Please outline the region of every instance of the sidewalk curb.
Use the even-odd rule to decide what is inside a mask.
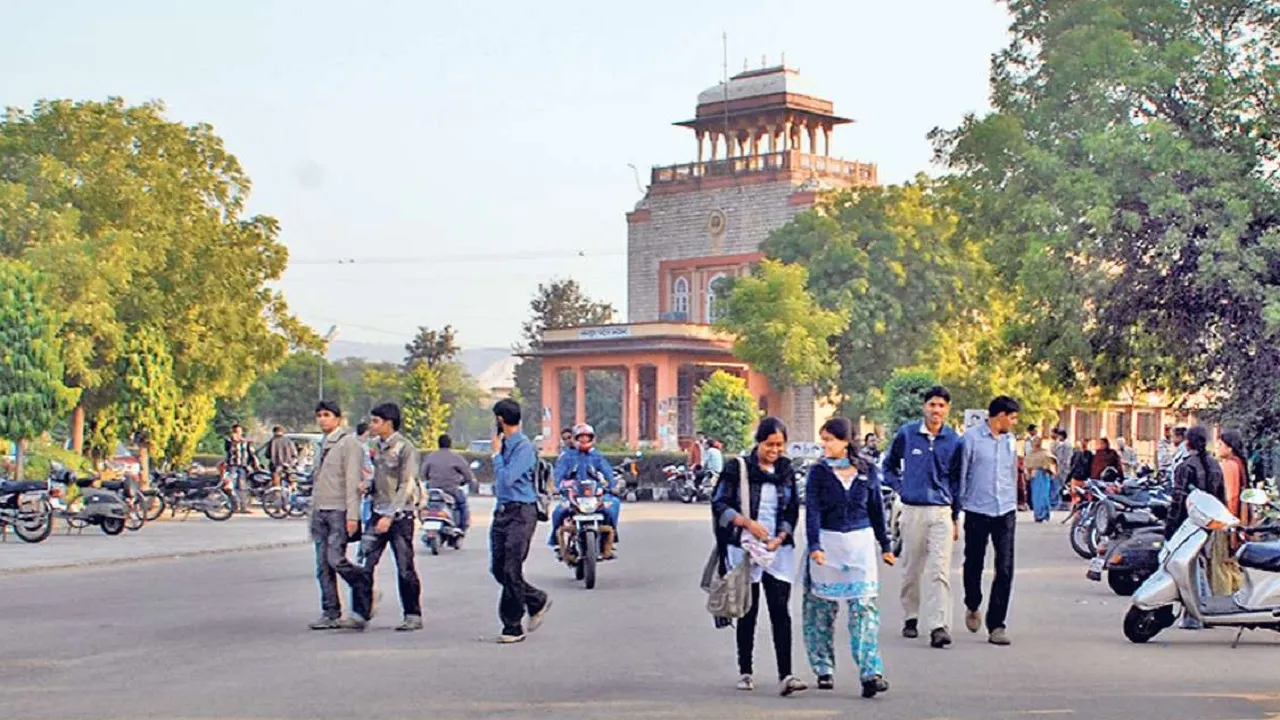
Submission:
[[[174,553],[155,553],[130,557],[101,560],[89,560],[76,562],[15,568],[0,568],[0,576],[30,574],[52,571],[127,565],[156,560],[179,559],[224,555],[242,552],[263,551],[312,545],[309,540],[279,542],[205,550],[198,550]]]

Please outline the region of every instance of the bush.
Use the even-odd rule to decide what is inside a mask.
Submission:
[[[882,390],[883,400],[881,405],[874,414],[877,421],[886,427],[888,437],[892,437],[900,426],[921,418],[924,392],[934,386],[940,384],[937,377],[932,371],[920,369],[896,369]]]
[[[707,434],[708,437],[722,441],[727,452],[738,452],[750,446],[753,429],[760,416],[755,399],[749,390],[745,380],[723,371],[717,371],[697,389],[694,412],[696,429]]]

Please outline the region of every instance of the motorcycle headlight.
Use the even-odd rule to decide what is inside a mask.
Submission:
[[[576,503],[579,510],[585,513],[589,513],[593,512],[598,508],[600,503],[598,499],[594,497],[583,497],[577,499]]]

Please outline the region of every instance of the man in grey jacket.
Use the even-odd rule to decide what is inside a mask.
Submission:
[[[344,629],[363,629],[371,613],[371,576],[347,558],[346,550],[349,538],[358,531],[360,512],[360,486],[362,475],[364,449],[349,430],[341,426],[342,419],[340,407],[332,401],[321,401],[316,407],[316,420],[325,436],[313,472],[313,507],[311,519],[311,532],[315,545],[317,576],[321,591],[322,617],[310,625],[313,630]],[[350,587],[352,594],[351,617],[341,618],[341,604],[336,579],[339,574]]]
[[[422,462],[421,477],[425,487],[439,489],[454,497],[458,527],[465,532],[469,528],[470,516],[466,492],[462,491],[463,484],[469,487],[474,478],[468,463],[463,457],[452,451],[452,438],[446,433],[438,438],[438,450],[428,455]]]

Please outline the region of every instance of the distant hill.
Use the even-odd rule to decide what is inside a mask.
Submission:
[[[348,358],[357,358],[372,362],[402,363],[405,353],[403,345],[378,343],[367,343],[339,340],[334,340],[329,346],[327,356],[332,362]],[[473,377],[479,377],[493,366],[511,355],[510,348],[476,348],[462,350],[458,358]]]

